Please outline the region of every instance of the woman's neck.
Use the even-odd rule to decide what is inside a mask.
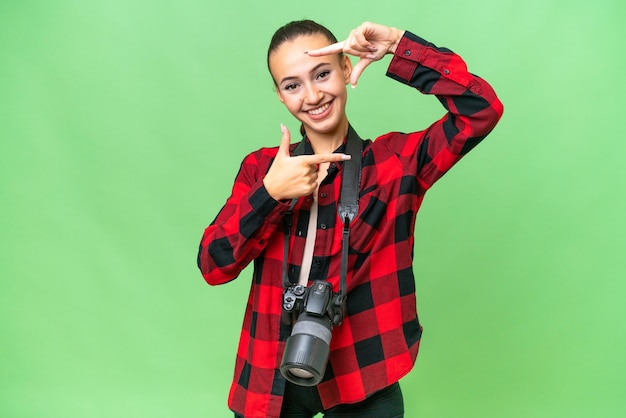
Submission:
[[[313,133],[306,132],[308,138],[311,143],[313,150],[315,154],[333,153],[338,148],[342,145],[347,134],[349,125],[347,120],[341,124],[333,132],[323,133],[311,132]]]

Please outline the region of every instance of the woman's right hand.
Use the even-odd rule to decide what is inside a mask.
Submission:
[[[315,190],[317,186],[318,168],[318,164],[349,160],[350,156],[346,154],[337,153],[291,156],[289,151],[290,143],[290,132],[286,126],[281,125],[282,137],[278,151],[274,160],[268,172],[263,180],[264,186],[271,197],[278,201],[288,199],[292,199],[312,194]]]

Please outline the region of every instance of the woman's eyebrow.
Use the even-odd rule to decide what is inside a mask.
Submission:
[[[319,70],[319,68],[324,66],[327,65],[331,65],[331,63],[327,62],[323,62],[318,64],[309,71],[310,75],[312,73],[314,73]],[[298,79],[298,77],[294,76],[287,76],[289,77],[284,77],[280,82],[280,84],[283,84],[284,82]]]

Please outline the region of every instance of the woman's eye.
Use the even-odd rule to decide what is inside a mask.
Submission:
[[[330,72],[329,70],[325,70],[318,74],[317,78],[320,79],[326,78],[329,74]]]
[[[287,90],[295,90],[298,86],[297,84],[293,83],[292,84],[288,84],[284,86],[284,89]]]

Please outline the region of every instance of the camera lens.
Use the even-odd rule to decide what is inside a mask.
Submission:
[[[310,372],[300,368],[294,367],[289,369],[289,373],[295,376],[296,377],[304,379],[310,379],[314,377],[314,375]]]
[[[330,319],[326,316],[316,316],[303,312],[294,326],[292,334],[287,340],[280,369],[284,377],[291,382],[303,386],[315,386],[322,380],[330,352],[331,329],[332,325]]]

